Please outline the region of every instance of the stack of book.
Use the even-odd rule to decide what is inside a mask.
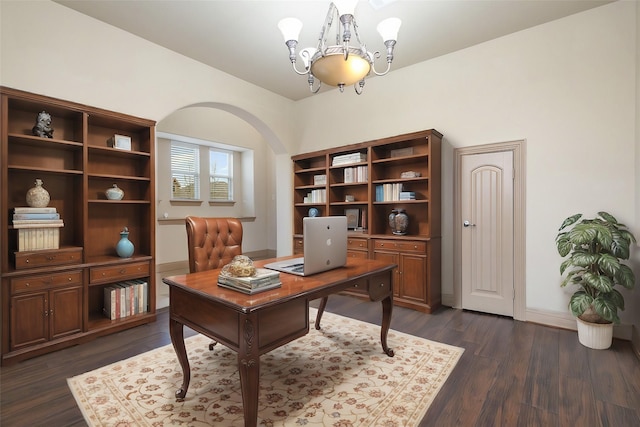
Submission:
[[[52,249],[59,249],[59,240],[60,228],[65,225],[57,212],[55,207],[45,207],[41,208],[25,207],[15,207],[13,217],[13,228],[18,230],[18,252],[25,251]]]
[[[248,294],[253,294],[276,288],[281,287],[280,275],[279,272],[261,268],[257,268],[256,275],[249,277],[234,277],[220,274],[218,277],[218,286],[224,287]]]
[[[364,153],[357,152],[355,153],[351,153],[342,155],[334,156],[332,162],[332,166],[336,166],[355,163],[366,162],[367,160],[367,155]]]
[[[141,279],[120,282],[104,288],[104,302],[103,313],[111,320],[119,319],[138,314],[141,314],[149,311],[148,306],[148,281]]]
[[[399,199],[402,200],[415,200],[416,198],[415,192],[409,191],[402,191],[401,193],[400,191],[400,195]]]

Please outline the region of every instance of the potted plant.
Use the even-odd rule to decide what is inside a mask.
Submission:
[[[599,212],[597,217],[592,219],[582,219],[582,214],[573,215],[564,220],[555,239],[559,254],[563,257],[569,256],[562,263],[560,269],[561,275],[567,274],[561,283],[562,288],[568,285],[577,285],[578,289],[572,296],[569,303],[570,310],[577,320],[579,341],[587,347],[599,349],[609,348],[612,342],[613,324],[619,324],[618,310],[624,310],[624,297],[614,286],[619,285],[632,290],[635,284],[635,277],[631,268],[620,261],[629,259],[631,243],[637,241],[632,233],[607,212]]]

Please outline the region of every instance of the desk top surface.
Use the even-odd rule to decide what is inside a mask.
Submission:
[[[217,279],[221,269],[186,274],[167,277],[161,280],[172,288],[180,289],[207,299],[244,311],[250,311],[266,305],[270,305],[296,298],[316,299],[330,294],[349,287],[356,281],[360,279],[365,280],[375,275],[389,271],[396,267],[396,264],[369,259],[348,258],[346,266],[332,270],[304,277],[280,272],[281,287],[251,295],[218,286]],[[294,257],[285,257],[254,262],[255,267],[261,267],[270,262]]]

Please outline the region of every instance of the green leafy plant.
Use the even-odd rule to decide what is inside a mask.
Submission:
[[[569,307],[573,315],[591,323],[620,323],[617,310],[624,310],[624,297],[614,286],[619,285],[632,290],[635,284],[635,277],[631,268],[619,261],[629,259],[631,243],[637,241],[625,225],[621,224],[611,215],[606,212],[599,212],[597,217],[592,219],[582,219],[582,214],[573,215],[564,220],[555,239],[559,254],[563,257],[570,256],[562,262],[560,269],[561,275],[567,274],[561,283],[562,288],[568,285],[578,285],[579,289],[571,297]]]

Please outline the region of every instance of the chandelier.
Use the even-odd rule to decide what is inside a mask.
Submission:
[[[289,50],[289,58],[296,73],[300,75],[307,75],[309,87],[312,93],[317,93],[322,83],[332,86],[336,86],[343,92],[345,86],[353,84],[356,93],[361,95],[365,82],[365,78],[372,72],[376,75],[381,76],[387,74],[390,70],[393,59],[393,52],[397,39],[397,34],[402,21],[397,18],[389,18],[379,23],[377,29],[383,39],[386,49],[386,69],[380,73],[375,69],[374,61],[381,56],[380,51],[370,52],[360,38],[354,12],[358,0],[337,0],[330,4],[318,42],[317,47],[309,47],[302,49],[299,53],[304,65],[304,71],[299,71],[296,66],[296,49],[300,32],[303,24],[298,18],[284,18],[277,24],[283,35],[285,43]],[[340,23],[334,28],[335,36],[331,31],[332,23],[337,17]],[[356,45],[351,45],[352,33],[355,37]]]

